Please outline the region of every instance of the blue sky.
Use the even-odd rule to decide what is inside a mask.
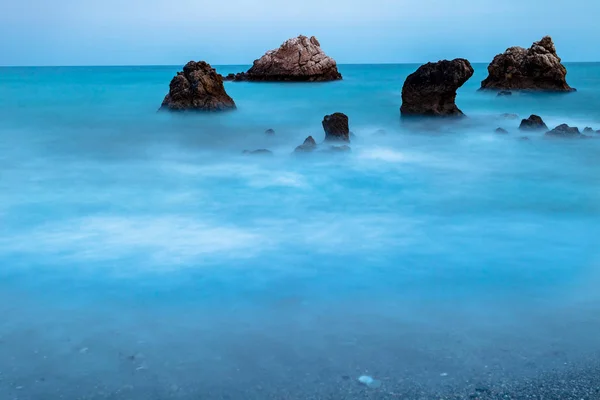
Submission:
[[[600,34],[597,17],[600,13],[600,2],[589,0],[545,0],[371,0],[367,1],[339,0],[305,0],[298,2],[274,0],[1,0],[3,9],[0,15],[0,65],[106,65],[181,64],[192,59],[203,59],[213,64],[249,64],[269,49],[276,47],[285,39],[301,34],[317,36],[326,52],[340,63],[423,62],[446,58],[465,57],[474,62],[489,62],[494,55],[513,45],[527,46],[547,33],[553,36],[560,56],[566,61],[600,61],[600,47],[595,43]]]

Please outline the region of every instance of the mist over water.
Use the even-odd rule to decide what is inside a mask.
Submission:
[[[0,68],[0,399],[196,399],[394,398],[404,390],[442,391],[463,385],[490,385],[588,365],[600,356],[600,252],[598,248],[600,217],[600,140],[543,140],[543,133],[521,133],[517,128],[521,119],[535,112],[552,128],[560,123],[600,129],[600,64],[570,64],[567,80],[579,91],[566,95],[515,94],[507,98],[477,91],[487,66],[475,65],[475,75],[458,93],[457,104],[469,117],[459,121],[401,123],[399,116],[402,81],[417,65],[340,66],[344,81],[312,84],[226,83],[226,90],[237,103],[238,111],[215,115],[175,115],[156,112],[178,67],[52,68]],[[317,153],[298,157],[290,154],[308,135],[323,140],[322,117],[336,111],[347,113],[353,134],[351,154]],[[355,381],[362,374],[382,380],[381,389],[365,388]],[[273,157],[245,156],[242,150],[272,149]],[[216,68],[222,74],[245,70],[245,66]],[[493,133],[497,126],[509,130],[508,136]],[[271,138],[263,133],[268,127],[277,131]]]

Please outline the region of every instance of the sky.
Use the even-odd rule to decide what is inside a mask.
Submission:
[[[278,47],[285,39],[301,34],[318,37],[324,51],[340,63],[396,63],[436,61],[440,59],[462,57],[474,62],[488,62],[497,54],[514,45],[526,47],[546,34],[554,38],[559,55],[565,61],[600,61],[600,47],[596,43],[600,30],[597,17],[600,13],[600,1],[592,0],[492,0],[306,0],[299,2],[269,0],[0,0],[0,65],[179,65],[191,60],[205,60],[214,65],[233,64],[250,64],[267,50]]]

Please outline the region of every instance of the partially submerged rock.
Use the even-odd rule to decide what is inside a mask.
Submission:
[[[467,59],[456,59],[451,61],[445,60],[434,63],[428,63],[420,67],[413,73],[407,77],[402,90],[402,105],[400,111],[402,116],[463,116],[462,111],[455,105],[456,92],[475,72]]]
[[[536,115],[529,115],[531,116],[527,118],[522,120],[519,129],[524,130],[547,130],[548,128],[547,126],[542,119],[542,118]]]
[[[496,129],[495,132],[499,134],[508,134],[508,131],[500,127]]]
[[[273,154],[270,150],[266,149],[258,149],[253,151],[245,150],[244,149],[243,154],[250,155],[273,155]]]
[[[583,133],[593,133],[595,132],[593,128],[589,127],[585,127],[583,131]]]
[[[510,113],[504,113],[500,116],[506,119],[517,119],[520,117],[516,114]]]
[[[170,89],[161,106],[161,110],[178,111],[223,111],[235,109],[236,106],[233,100],[226,92],[223,83],[222,77],[207,63],[203,61],[198,62],[190,61],[172,80],[170,84]]]
[[[343,145],[339,146],[331,146],[329,149],[329,151],[334,152],[351,152],[351,148],[347,145]]]
[[[512,92],[508,91],[499,91],[497,95],[498,97],[503,96],[512,96]]]
[[[550,131],[546,132],[545,137],[566,138],[579,138],[583,137],[583,136],[577,127],[571,127],[566,124],[561,124]]]
[[[230,74],[224,79],[238,81],[307,81],[311,82],[340,80],[342,77],[337,68],[337,62],[323,52],[317,39],[313,36],[309,38],[301,35],[286,41],[277,49],[269,51],[259,59],[254,61],[253,65],[246,73]]]
[[[557,54],[554,44],[550,36],[545,36],[542,40],[535,42],[528,50],[518,46],[509,48],[502,54],[497,54],[488,67],[488,77],[481,84],[481,89],[504,90],[531,90],[568,92],[574,90],[567,84],[566,79],[567,69],[561,64],[561,60]]]
[[[349,121],[348,116],[342,113],[337,112],[330,115],[326,115],[322,121],[322,125],[325,132],[325,141],[338,141],[349,142],[350,140]]]
[[[275,131],[273,129],[269,128],[270,129],[265,130],[265,134],[269,136],[271,136],[275,135]]]
[[[316,142],[312,136],[308,136],[305,140],[302,145],[296,147],[295,152],[301,152],[299,153],[306,152],[310,152],[314,151],[317,147],[317,146]]]

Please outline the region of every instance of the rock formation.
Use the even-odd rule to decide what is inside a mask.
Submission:
[[[585,127],[583,131],[583,133],[593,133],[595,132],[593,128],[589,127]]]
[[[268,136],[272,136],[275,135],[275,131],[273,129],[269,128],[270,129],[265,130],[265,134]]]
[[[259,59],[254,61],[253,65],[246,73],[230,74],[224,80],[247,81],[330,81],[343,79],[338,71],[336,62],[322,51],[320,44],[314,36],[309,38],[301,35],[284,42],[278,49],[269,51]]]
[[[499,134],[508,134],[508,131],[504,129],[499,127],[500,128],[498,128],[494,131]]]
[[[343,145],[341,146],[331,146],[329,149],[330,152],[351,152],[351,148],[347,145]]]
[[[524,130],[543,130],[541,129],[547,130],[548,128],[547,126],[542,119],[542,118],[536,115],[532,115],[528,118],[522,120],[519,129]]]
[[[323,128],[325,132],[325,141],[338,141],[349,142],[350,140],[349,121],[348,117],[342,113],[337,112],[330,115],[325,116],[322,122]]]
[[[546,132],[545,136],[549,137],[568,138],[579,138],[583,137],[577,127],[571,127],[566,124],[561,124],[550,131]]]
[[[245,150],[244,149],[243,154],[250,155],[273,155],[273,154],[270,150],[266,149],[258,149],[253,151]]]
[[[162,104],[161,109],[173,111],[184,111],[188,110],[197,111],[222,111],[235,109],[236,105],[230,96],[226,93],[221,76],[207,63],[203,61],[198,62],[190,61],[172,80],[170,84],[170,89]]]
[[[519,89],[568,92],[574,90],[567,84],[566,79],[567,69],[561,64],[561,60],[557,54],[552,38],[546,35],[542,40],[536,42],[528,49],[517,47],[508,48],[504,53],[496,56],[488,67],[488,77],[482,81],[481,88],[498,90]]]
[[[451,61],[445,60],[434,63],[428,63],[419,67],[416,71],[407,77],[402,90],[402,98],[401,115],[406,116],[418,115],[427,116],[459,116],[463,115],[462,111],[455,105],[456,91],[473,75],[474,71],[468,60],[462,59],[456,59]]]
[[[295,152],[310,152],[314,151],[317,147],[317,146],[316,142],[312,136],[308,136],[305,140],[303,144],[297,147],[296,146]]]

